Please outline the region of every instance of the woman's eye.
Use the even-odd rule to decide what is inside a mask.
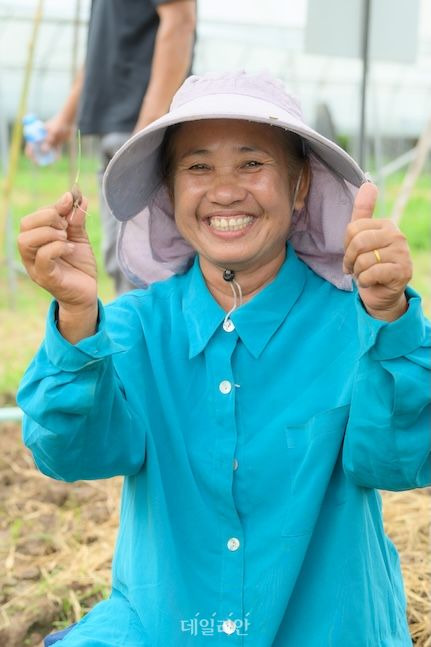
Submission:
[[[205,164],[201,163],[197,163],[192,165],[189,167],[189,170],[195,171],[199,171],[208,170],[209,167]]]
[[[263,165],[263,163],[256,160],[250,160],[246,162],[244,166],[247,168],[255,168],[259,167]]]

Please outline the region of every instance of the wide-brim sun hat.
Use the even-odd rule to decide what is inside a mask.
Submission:
[[[176,228],[174,216],[174,209],[162,176],[161,148],[167,127],[187,122],[208,119],[238,119],[269,125],[296,133],[305,141],[311,168],[311,181],[305,209],[293,213],[289,239],[301,259],[320,275],[342,289],[351,289],[351,279],[342,272],[343,245],[345,229],[350,220],[355,192],[367,178],[355,161],[339,146],[305,124],[299,102],[287,92],[283,83],[266,74],[251,75],[243,72],[218,75],[190,76],[183,84],[174,97],[169,112],[130,138],[113,157],[104,175],[103,188],[105,198],[112,215],[121,222],[118,244],[118,260],[125,274],[138,287],[146,287],[151,283],[185,271],[190,265],[195,253]]]

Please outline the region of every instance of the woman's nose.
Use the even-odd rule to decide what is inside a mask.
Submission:
[[[207,197],[209,201],[226,206],[244,200],[247,194],[246,190],[240,183],[233,172],[228,173],[220,173],[214,176],[210,186],[207,190]]]

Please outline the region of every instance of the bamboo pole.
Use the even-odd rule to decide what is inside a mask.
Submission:
[[[18,164],[21,146],[22,134],[22,120],[26,110],[29,87],[34,58],[34,53],[38,32],[42,17],[44,0],[39,0],[33,22],[33,28],[28,48],[28,53],[20,99],[14,123],[9,151],[8,164],[3,189],[3,199],[0,211],[0,266],[3,266],[7,256],[5,246],[8,217],[10,210],[10,202]]]
[[[71,68],[71,84],[73,85],[76,79],[78,71],[78,51],[79,29],[81,5],[80,0],[76,0],[75,7],[75,14],[73,24],[73,38],[72,45]],[[69,143],[69,182],[71,187],[75,180],[75,176],[77,172],[79,162],[77,152],[76,124],[75,123]]]
[[[391,219],[397,224],[399,223],[415,183],[425,164],[431,145],[431,116],[420,137],[415,150],[415,155],[408,169],[393,208]]]

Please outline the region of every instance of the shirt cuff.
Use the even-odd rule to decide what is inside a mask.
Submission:
[[[425,339],[425,319],[422,311],[420,295],[410,287],[407,287],[405,294],[408,302],[408,307],[405,313],[398,319],[392,322],[387,322],[373,318],[367,312],[357,292],[356,297],[356,303],[360,346],[362,355],[370,351],[372,358],[379,360],[387,360],[406,356],[422,345]]]
[[[94,335],[83,339],[74,345],[69,342],[62,336],[57,327],[58,302],[53,301],[49,309],[44,343],[48,359],[53,365],[62,370],[72,372],[78,371],[113,354],[126,351],[125,347],[111,340],[106,329],[106,322],[103,304],[99,299],[98,304],[99,312],[97,329]]]

